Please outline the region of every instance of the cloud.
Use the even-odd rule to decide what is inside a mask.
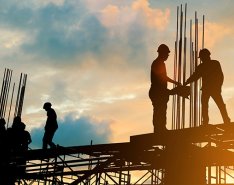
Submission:
[[[38,2],[36,3],[40,3],[41,6],[45,6],[49,4],[54,4],[58,6],[62,6],[64,4],[65,0],[41,0]]]
[[[89,145],[92,139],[94,145],[95,144],[101,144],[108,143],[110,139],[110,137],[112,133],[110,129],[110,121],[101,120],[101,121],[95,119],[90,117],[82,117],[77,119],[70,115],[67,115],[64,120],[58,120],[59,127],[54,137],[53,141],[57,144],[61,145],[62,146],[70,146]],[[32,143],[31,146],[33,148],[41,148],[42,144],[42,140],[44,132],[44,128],[40,127],[41,128],[35,128],[31,130]]]
[[[155,9],[150,7],[148,1],[143,1],[139,0],[134,2],[123,3],[126,5],[113,4],[109,4],[105,1],[101,2],[102,6],[96,5],[99,9],[90,9],[94,3],[93,1],[86,2],[78,1],[60,1],[56,3],[52,0],[45,0],[35,6],[27,0],[22,4],[18,3],[4,3],[5,8],[0,19],[0,26],[4,27],[6,31],[17,30],[23,35],[28,37],[23,37],[11,38],[5,46],[10,47],[17,45],[20,49],[17,54],[20,52],[30,56],[37,57],[34,63],[49,63],[53,62],[57,64],[65,63],[64,60],[68,63],[79,62],[76,58],[83,58],[90,54],[90,53],[97,58],[101,56],[99,63],[109,58],[102,57],[109,55],[121,55],[130,56],[127,61],[139,63],[140,59],[147,54],[147,45],[151,37],[151,33],[148,29],[156,28],[160,30],[165,29],[169,19],[169,10],[165,10]]]
[[[159,9],[154,9],[149,6],[149,4],[148,0],[138,0],[134,2],[133,2],[132,6],[133,10],[138,11],[142,13],[143,13],[144,19],[146,20],[148,27],[153,27],[161,31],[165,30],[169,22],[170,12],[171,11],[167,8],[165,11],[165,12]]]
[[[23,32],[15,30],[9,30],[2,27],[1,29],[0,27],[0,34],[5,36],[0,39],[1,47],[4,47],[1,49],[9,49],[20,46],[24,41],[26,38],[27,40],[26,34]]]
[[[63,59],[74,58],[74,56],[89,52],[98,53],[101,48],[100,46],[105,43],[105,29],[93,14],[87,13],[87,9],[81,2],[75,7],[73,2],[65,1],[57,5],[54,1],[50,1],[41,6],[35,7],[28,5],[23,6],[17,3],[13,4],[4,4],[5,8],[0,17],[0,26],[5,27],[6,30],[20,30],[27,35],[28,39],[21,43],[23,51],[28,54],[41,56],[60,61]],[[10,45],[8,42],[8,48]]]
[[[217,44],[224,38],[228,36],[231,32],[231,30],[228,26],[221,24],[213,22],[207,22],[209,21],[205,22],[205,47],[210,48],[212,48]],[[200,30],[202,30],[202,28],[200,25]],[[200,37],[201,39],[201,36]]]
[[[58,62],[64,59],[74,58],[74,56],[79,55],[90,52],[95,53],[100,52],[101,47],[105,42],[105,28],[102,27],[96,17],[91,14],[86,15],[85,11],[85,7],[82,8],[78,7],[73,7],[72,4],[66,3],[62,7],[51,4],[41,9],[38,13],[38,27],[36,25],[37,33],[32,43],[27,43],[23,46],[24,50],[30,53],[37,53],[46,57],[47,56],[52,59],[56,60]]]
[[[121,32],[121,30],[125,30],[131,26],[135,22],[141,23],[141,24],[147,28],[153,28],[162,31],[168,26],[170,14],[170,10],[168,9],[163,10],[149,7],[149,3],[148,0],[138,0],[133,2],[127,6],[120,6],[120,7],[117,5],[109,4],[104,8],[101,10],[101,14],[100,19],[103,25],[109,29],[111,29],[112,32],[117,29],[116,34]],[[128,15],[127,17],[124,15]]]

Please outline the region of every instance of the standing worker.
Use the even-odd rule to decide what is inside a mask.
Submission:
[[[168,58],[170,51],[167,45],[163,44],[161,44],[158,48],[157,53],[158,51],[158,56],[153,62],[151,66],[151,86],[149,92],[149,96],[152,102],[153,108],[153,118],[154,132],[167,130],[166,125],[166,119],[167,103],[169,99],[169,94],[170,96],[171,92],[167,87],[167,82],[170,82],[177,85],[181,85],[180,83],[173,80],[167,76],[167,74],[165,62]]]
[[[208,105],[209,99],[211,96],[217,105],[221,113],[224,123],[230,123],[230,119],[227,112],[221,93],[222,89],[222,86],[224,78],[222,70],[220,63],[216,60],[211,60],[210,54],[211,55],[210,51],[207,49],[201,49],[199,53],[199,57],[202,63],[201,64],[197,66],[194,73],[188,78],[184,85],[185,85],[198,80],[200,78],[202,78],[202,93],[201,97],[202,113],[202,119],[203,125],[208,125],[209,120],[208,111]]]
[[[47,120],[45,126],[45,131],[43,139],[43,149],[47,149],[47,145],[50,145],[50,148],[55,148],[56,146],[52,141],[54,135],[56,130],[57,130],[58,126],[57,121],[57,116],[55,110],[51,108],[52,104],[49,102],[45,102],[43,108],[47,113]]]

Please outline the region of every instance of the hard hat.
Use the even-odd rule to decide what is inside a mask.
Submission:
[[[163,53],[167,52],[165,53],[170,53],[169,47],[167,45],[163,44],[161,44],[158,48],[157,52],[160,52],[158,53],[165,52]]]
[[[49,102],[46,102],[45,104],[44,102],[43,109],[48,108],[49,108],[53,105]]]
[[[201,58],[203,56],[210,56],[211,54],[209,50],[205,48],[203,49],[201,49],[199,53],[199,58]]]

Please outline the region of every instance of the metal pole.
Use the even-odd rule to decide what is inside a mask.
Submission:
[[[178,41],[178,20],[179,8],[177,5],[177,20],[176,35],[175,49],[174,64],[174,80],[178,79],[177,78],[177,53],[178,47],[177,49]],[[177,104],[176,99],[176,95],[173,95],[172,110],[172,129],[174,130],[176,127],[176,102]],[[175,87],[175,86],[176,85],[172,86]]]
[[[9,74],[10,72],[9,76],[8,85],[7,83],[6,97],[4,102],[4,106],[3,117],[5,117],[6,109],[8,100],[9,92],[11,84],[12,74],[13,71],[11,70],[9,70]]]
[[[182,55],[181,57],[182,51],[182,33],[183,23],[183,19],[182,4],[181,6],[180,21],[180,32],[179,47],[179,51],[178,66],[178,82],[181,82],[181,59]],[[177,129],[181,128],[180,127],[180,101],[181,100],[180,96],[177,96]]]
[[[186,31],[186,20],[187,8],[187,4],[185,4],[185,11],[184,26],[184,51],[183,56],[184,54],[183,69],[183,84],[185,83],[186,79],[186,49],[187,45],[185,44],[187,44]],[[185,128],[185,98],[182,98],[182,128]]]
[[[15,87],[15,83],[13,84],[13,88],[12,92],[10,105],[8,117],[7,124],[7,129],[9,125],[9,120],[11,112],[12,103],[14,92]]]
[[[21,72],[20,79],[18,89],[17,97],[16,101],[15,110],[14,116],[15,118],[18,114],[18,108],[19,98],[21,86],[22,74]]]

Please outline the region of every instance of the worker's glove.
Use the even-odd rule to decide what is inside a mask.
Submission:
[[[190,94],[190,86],[178,86],[176,87],[171,90],[170,91],[171,96],[172,95],[176,95],[181,96],[184,98],[188,98],[188,97]]]

